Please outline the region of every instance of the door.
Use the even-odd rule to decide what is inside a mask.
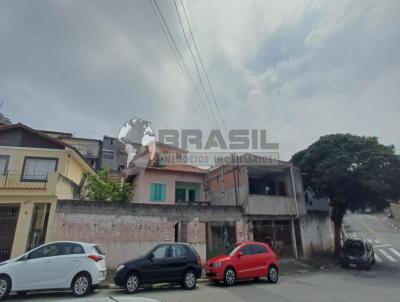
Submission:
[[[60,288],[68,288],[70,284],[68,279],[79,266],[79,255],[66,254],[67,251],[63,243],[54,243],[40,247],[30,252],[25,260],[19,261],[17,269],[17,280],[16,288],[19,290],[45,289]]]
[[[156,247],[149,255],[150,256],[142,267],[142,271],[143,279],[147,282],[159,282],[167,280],[168,276],[167,259],[169,251],[169,244],[165,244]]]
[[[255,267],[254,268],[254,277],[259,277],[268,275],[267,274],[267,268],[269,264],[269,255],[267,249],[264,245],[258,244],[254,244],[253,246],[252,244],[253,255]]]
[[[236,260],[237,266],[237,274],[238,279],[241,279],[252,278],[254,274],[255,263],[254,261],[252,247],[251,245],[247,245],[238,251]]]
[[[12,247],[14,240],[15,232],[19,214],[19,206],[1,206],[0,209],[0,262],[10,259]],[[0,175],[0,181],[7,176]]]
[[[167,265],[168,269],[167,273],[170,280],[182,280],[185,269],[191,260],[184,246],[177,244],[175,244],[170,246],[170,252],[169,256],[167,260]]]

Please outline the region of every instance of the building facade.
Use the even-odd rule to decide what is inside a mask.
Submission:
[[[213,169],[206,175],[205,188],[206,196],[211,205],[223,205],[240,206],[243,210],[243,214],[248,227],[250,239],[269,243],[274,246],[280,257],[292,256],[297,258],[303,254],[300,227],[300,218],[306,214],[305,198],[300,170],[288,162],[279,161],[275,164],[267,165],[225,165]],[[233,232],[232,228],[224,232]]]
[[[82,181],[82,173],[87,172],[95,174],[94,170],[80,153],[73,147],[61,141],[21,124],[0,127],[0,261],[17,256],[34,247],[48,241],[48,230],[52,225],[58,199],[73,198],[78,198],[79,189]]]

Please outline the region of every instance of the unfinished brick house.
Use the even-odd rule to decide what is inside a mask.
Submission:
[[[205,192],[210,205],[238,206],[242,208],[244,220],[248,226],[248,238],[273,244],[281,257],[302,255],[301,235],[299,219],[306,214],[305,200],[300,170],[288,162],[279,161],[275,164],[269,165],[227,165],[214,168],[207,174],[205,184]],[[211,224],[208,231],[212,233],[215,226]],[[227,232],[234,229],[233,226],[226,226]],[[210,249],[215,248],[210,245]]]

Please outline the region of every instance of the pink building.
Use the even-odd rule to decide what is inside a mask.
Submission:
[[[173,165],[171,166],[149,167],[144,171],[134,176],[132,183],[132,191],[133,193],[132,202],[143,203],[174,204],[181,202],[194,202],[205,201],[204,190],[203,186],[205,177],[207,170],[188,165]]]

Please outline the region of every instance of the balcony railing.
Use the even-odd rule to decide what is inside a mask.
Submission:
[[[5,171],[0,174],[0,189],[46,189],[48,180],[48,173],[40,173],[36,172],[30,173],[24,173],[20,171]]]

